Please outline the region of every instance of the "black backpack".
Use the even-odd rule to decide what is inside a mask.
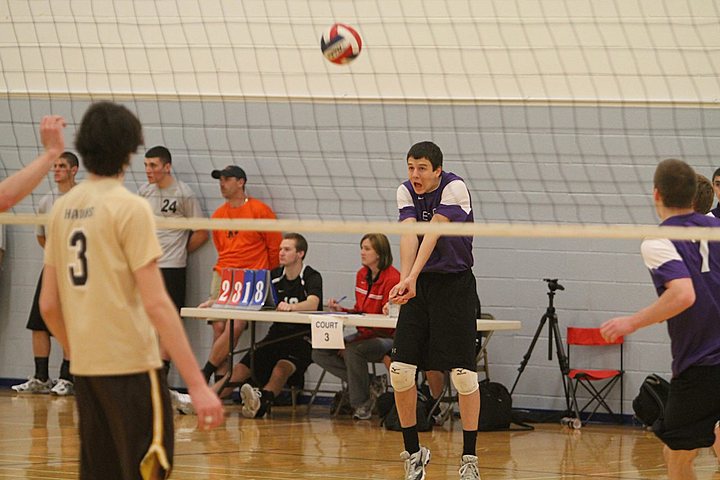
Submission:
[[[478,426],[478,431],[487,431],[510,430],[513,423],[519,426],[519,430],[533,430],[533,427],[524,423],[518,418],[513,418],[512,403],[512,399],[508,390],[503,384],[486,380],[479,383],[481,404]]]
[[[665,404],[666,404],[670,386],[669,382],[656,374],[652,374],[647,376],[641,385],[639,392],[632,404],[635,413],[635,417],[646,426],[652,426],[657,420],[663,416]]]
[[[381,419],[381,425],[384,425],[386,429],[394,431],[402,431],[396,406],[394,400],[394,394],[390,392],[381,394],[377,401],[378,414]],[[428,431],[432,430],[433,424],[429,414],[432,407],[431,402],[431,397],[421,389],[418,389],[418,393],[416,413],[417,429],[420,432]]]

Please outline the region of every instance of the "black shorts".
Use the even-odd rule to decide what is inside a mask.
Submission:
[[[174,304],[179,313],[181,308],[185,306],[186,282],[186,267],[182,267],[178,268],[160,268],[162,274],[166,289]]]
[[[476,334],[477,300],[476,284],[474,274],[470,270],[459,273],[421,273],[416,281],[416,296],[401,307],[397,324],[392,351],[392,360],[414,365],[423,370],[448,370],[454,368],[464,368],[476,372],[475,345]]]
[[[656,421],[653,427],[655,433],[671,450],[691,450],[711,446],[715,441],[714,426],[716,421],[720,420],[720,365],[714,366],[699,366],[691,367],[671,380],[669,393],[663,417]]]
[[[173,413],[170,404],[169,392],[164,372],[160,369],[152,372],[128,375],[106,376],[75,376],[75,392],[79,415],[79,429],[81,444],[80,479],[106,479],[131,480],[141,479],[140,465],[152,445],[169,461],[167,472],[172,466],[174,447]],[[166,470],[158,463],[160,454],[148,457],[151,465],[154,461],[162,473]],[[161,419],[154,434],[154,412],[158,412]],[[159,380],[153,385],[151,375]]]
[[[41,315],[39,307],[39,299],[41,290],[43,274],[41,271],[33,299],[33,301],[26,326],[27,329],[35,331],[44,331],[49,332],[49,331]]]
[[[253,376],[259,383],[258,387],[263,387],[269,380],[273,370],[278,361],[286,360],[295,365],[296,370],[287,382],[288,385],[300,388],[304,388],[304,373],[312,362],[312,347],[305,336],[299,336],[262,346],[255,351]],[[274,334],[271,330],[262,342],[268,341],[286,335],[283,333]],[[239,361],[250,368],[250,354],[249,352]]]

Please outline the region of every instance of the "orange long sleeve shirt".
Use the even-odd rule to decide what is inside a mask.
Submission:
[[[218,259],[214,268],[219,274],[223,268],[272,269],[279,265],[279,246],[282,239],[282,234],[278,232],[236,231],[220,231],[216,230],[212,232],[213,241],[218,253]],[[261,201],[253,198],[248,198],[246,202],[241,206],[233,208],[227,202],[222,205],[213,213],[212,218],[235,219],[275,219],[276,216],[270,207]]]

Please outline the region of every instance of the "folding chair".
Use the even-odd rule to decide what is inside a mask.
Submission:
[[[569,395],[576,418],[582,420],[581,415],[594,403],[594,408],[583,421],[588,421],[597,411],[601,407],[611,415],[618,423],[622,423],[622,417],[617,415],[610,407],[607,402],[608,396],[618,382],[620,386],[620,415],[622,415],[623,397],[623,348],[624,338],[620,337],[613,342],[606,342],[601,335],[599,328],[589,328],[567,327],[568,362],[571,368],[567,376],[570,382]],[[602,347],[606,348],[613,347],[620,352],[619,369],[597,369],[573,368],[571,357],[571,346],[580,347]],[[582,408],[578,408],[577,391],[580,385],[591,397]]]

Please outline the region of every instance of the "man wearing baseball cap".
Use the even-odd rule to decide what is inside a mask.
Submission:
[[[212,238],[218,253],[218,259],[213,271],[213,277],[211,285],[210,298],[203,306],[210,306],[218,296],[222,268],[273,269],[279,265],[279,248],[282,237],[281,232],[235,231],[216,231],[212,231]],[[229,165],[220,170],[213,170],[210,175],[219,181],[221,193],[226,200],[213,214],[211,218],[234,219],[275,219],[276,215],[269,206],[257,199],[248,196],[245,189],[247,178],[245,171],[237,165]],[[208,361],[203,369],[207,381],[218,369],[225,370],[224,362],[226,358],[229,339],[229,329],[225,321],[213,321],[214,342]],[[235,343],[245,328],[246,322],[236,321],[234,335]]]

